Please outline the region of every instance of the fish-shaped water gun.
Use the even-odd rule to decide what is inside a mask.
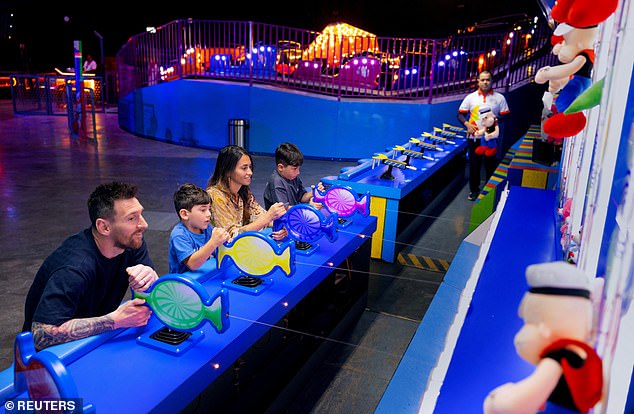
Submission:
[[[295,272],[295,244],[290,242],[283,243],[280,245],[267,235],[257,232],[248,231],[241,234],[234,238],[231,242],[225,243],[219,246],[217,255],[218,267],[221,271],[232,263],[242,272],[247,275],[253,277],[263,277],[269,275],[277,268],[281,269],[288,278]]]
[[[337,213],[339,217],[351,217],[355,212],[359,212],[362,216],[368,216],[370,211],[370,191],[358,198],[357,193],[353,191],[351,187],[340,185],[333,185],[324,192],[320,192],[317,188],[313,188],[313,200],[323,204],[328,211]]]
[[[171,329],[178,331],[191,332],[199,328],[207,319],[219,334],[228,329],[229,323],[228,315],[229,301],[227,290],[221,289],[213,298],[199,282],[179,274],[168,274],[157,279],[149,289],[143,292],[133,291],[133,297],[144,299],[161,322]]]
[[[337,213],[333,212],[326,217],[321,211],[309,204],[301,204],[291,206],[284,215],[274,221],[273,227],[273,231],[278,231],[284,227],[287,229],[290,238],[296,241],[310,243],[319,239],[325,234],[330,241],[334,242],[338,237],[337,228]]]

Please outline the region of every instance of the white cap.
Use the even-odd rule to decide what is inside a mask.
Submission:
[[[530,265],[526,269],[526,278],[530,292],[537,293],[570,296],[579,296],[589,298],[591,289],[590,281],[583,271],[574,265],[563,261],[557,261]]]

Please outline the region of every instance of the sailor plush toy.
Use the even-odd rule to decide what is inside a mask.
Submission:
[[[603,381],[602,362],[591,345],[593,333],[593,305],[591,299],[591,283],[587,276],[574,265],[561,261],[529,265],[526,270],[528,289],[521,301],[518,313],[524,324],[514,339],[515,348],[520,357],[535,366],[533,373],[521,381],[503,384],[489,393],[484,402],[484,414],[549,413],[586,413],[601,400],[603,393]]]
[[[494,157],[497,152],[497,139],[499,136],[499,128],[497,120],[490,107],[486,106],[479,107],[479,128],[474,134],[475,137],[480,137],[481,141],[479,146],[475,148],[475,153],[478,155],[488,157]]]

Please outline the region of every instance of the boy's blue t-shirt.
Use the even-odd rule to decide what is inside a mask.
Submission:
[[[200,234],[193,233],[180,221],[172,230],[170,236],[168,255],[168,259],[169,273],[184,273],[191,270],[182,262],[186,259],[211,239],[213,227],[210,225]]]

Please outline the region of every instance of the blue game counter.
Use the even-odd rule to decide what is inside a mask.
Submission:
[[[351,188],[360,195],[371,193],[370,214],[378,218],[377,231],[372,242],[371,257],[384,260],[388,262],[394,262],[397,254],[396,245],[403,237],[403,230],[420,214],[436,200],[441,199],[440,195],[455,182],[457,177],[460,182],[464,176],[465,154],[467,143],[465,139],[456,138],[451,141],[455,143],[437,144],[439,150],[424,150],[425,155],[433,158],[433,160],[410,157],[408,164],[417,169],[407,169],[391,168],[392,179],[382,177],[390,167],[384,163],[374,167],[376,160],[360,160],[357,166],[344,168],[338,176],[325,176],[321,181],[326,185],[343,185]],[[394,159],[405,162],[407,156],[402,154]],[[406,148],[410,147],[409,143],[401,145]],[[414,145],[411,149],[421,150]],[[387,153],[390,157],[394,149]]]
[[[46,349],[58,354],[76,385],[79,396],[85,404],[92,404],[98,413],[174,413],[182,410],[248,351],[259,339],[288,314],[327,278],[340,271],[354,277],[365,278],[365,292],[367,296],[367,266],[360,275],[350,270],[348,258],[359,251],[364,252],[366,262],[369,266],[369,248],[360,249],[368,244],[376,228],[376,217],[355,216],[346,230],[338,233],[338,238],[332,243],[323,238],[318,242],[318,248],[310,255],[296,254],[295,259],[296,271],[288,278],[279,269],[267,277],[267,286],[258,294],[229,288],[229,328],[221,335],[206,321],[196,333],[201,339],[181,352],[138,344],[138,339],[162,328],[162,323],[153,315],[146,327],[132,328]],[[200,282],[212,296],[223,287],[222,282],[233,279],[211,266],[207,271],[190,272],[189,276]],[[6,398],[8,384],[0,384]],[[3,404],[1,413],[6,412]],[[26,398],[25,394],[18,397]]]

